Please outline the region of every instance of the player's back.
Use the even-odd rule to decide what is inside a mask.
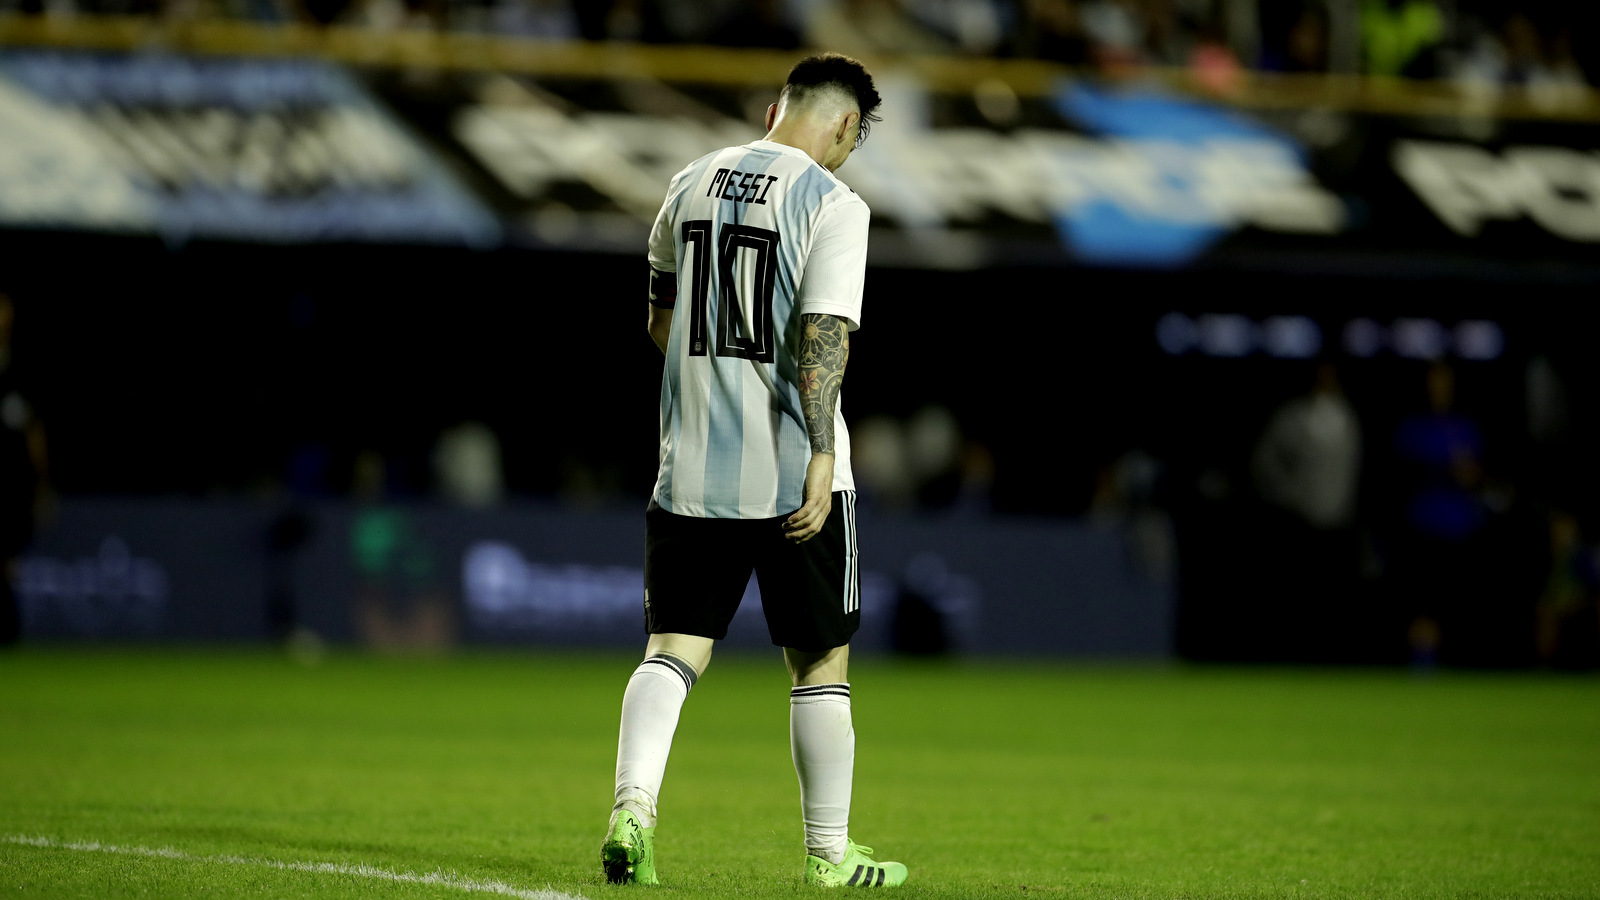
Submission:
[[[772,517],[797,509],[810,448],[798,390],[799,374],[794,352],[802,312],[843,316],[852,328],[858,326],[868,211],[858,196],[800,149],[765,140],[725,149],[696,160],[674,178],[650,242],[651,267],[677,273],[678,292],[663,381],[661,466],[655,496],[661,507],[680,514],[726,518]],[[836,412],[835,490],[853,490],[843,418]]]

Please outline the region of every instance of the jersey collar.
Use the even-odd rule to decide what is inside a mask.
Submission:
[[[772,151],[797,157],[808,161],[815,162],[809,154],[799,148],[789,145],[762,139],[754,141],[745,146],[755,149]]]

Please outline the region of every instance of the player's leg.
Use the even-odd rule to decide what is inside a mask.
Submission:
[[[656,806],[682,705],[692,687],[709,662],[714,641],[708,637],[675,633],[650,635],[644,660],[629,679],[622,706],[615,777],[614,805],[600,856],[609,882],[659,884],[655,863],[654,844]]]
[[[774,643],[782,646],[791,678],[791,750],[800,787],[807,853],[803,880],[814,885],[891,886],[904,882],[907,869],[899,863],[879,863],[870,859],[871,850],[850,842],[848,824],[852,793],[855,743],[848,676],[849,640],[859,626],[859,586],[853,492],[836,492],[833,510],[819,535],[798,546],[779,537],[758,562],[757,571],[769,628]]]
[[[848,677],[849,646],[845,645],[816,653],[785,647],[785,659],[791,675],[791,749],[800,786],[807,852],[804,881],[825,886],[895,887],[907,880],[907,869],[902,863],[872,859],[873,850],[850,841],[848,825],[852,792],[855,743]]]
[[[683,703],[710,659],[714,640],[725,636],[752,569],[741,545],[739,522],[720,522],[673,515],[654,507],[647,513],[645,623],[650,636],[644,659],[629,679],[622,703],[613,811],[600,856],[609,881],[657,883],[653,844],[659,793]]]
[[[838,865],[848,852],[848,823],[852,791],[855,742],[848,681],[848,645],[821,651],[807,651],[785,647],[784,655],[793,685],[790,696],[791,752],[800,787],[807,853]]]
[[[630,678],[623,698],[616,770],[614,811],[631,810],[645,827],[656,826],[656,805],[681,708],[694,684],[709,663],[714,641],[710,638],[687,633],[651,634],[643,660]]]

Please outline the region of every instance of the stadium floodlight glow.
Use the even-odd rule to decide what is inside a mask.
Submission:
[[[1320,327],[1310,317],[1294,315],[1269,317],[1262,324],[1263,345],[1268,355],[1279,358],[1298,359],[1314,358],[1321,351],[1323,339]]]
[[[1229,358],[1247,357],[1256,347],[1259,326],[1252,320],[1242,315],[1232,314],[1205,314],[1198,318],[1199,342],[1201,350],[1208,355]]]
[[[1456,354],[1465,360],[1486,361],[1499,358],[1504,351],[1506,342],[1504,332],[1497,323],[1487,320],[1465,320],[1455,326],[1453,337]]]
[[[1157,343],[1166,354],[1176,356],[1185,354],[1194,350],[1199,340],[1199,331],[1194,321],[1188,316],[1178,312],[1169,312],[1157,320],[1155,334]]]
[[[1427,318],[1400,318],[1393,323],[1391,330],[1392,341],[1395,352],[1402,357],[1421,360],[1436,360],[1445,355],[1448,341],[1445,328],[1439,321]]]
[[[1375,356],[1384,348],[1386,341],[1385,328],[1370,318],[1358,318],[1347,323],[1343,332],[1343,342],[1346,352],[1355,357],[1362,358],[1370,358]]]

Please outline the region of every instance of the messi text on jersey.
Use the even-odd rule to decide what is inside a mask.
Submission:
[[[766,205],[766,196],[773,184],[779,180],[779,176],[745,172],[719,167],[705,196],[718,196],[722,199],[738,202]]]

